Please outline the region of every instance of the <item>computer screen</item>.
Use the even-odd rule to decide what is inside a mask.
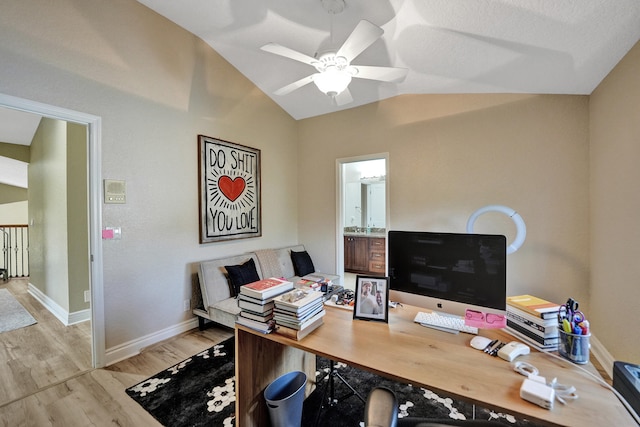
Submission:
[[[390,300],[453,315],[464,316],[467,309],[504,315],[506,311],[506,237],[501,235],[468,234],[408,231],[388,231],[388,271],[390,286]]]

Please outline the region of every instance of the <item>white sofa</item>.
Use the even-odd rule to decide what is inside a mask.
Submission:
[[[200,329],[204,329],[207,320],[232,328],[240,311],[227,275],[226,266],[243,264],[252,258],[254,260],[257,272],[261,279],[269,277],[284,277],[295,282],[300,278],[295,275],[293,263],[291,257],[291,251],[302,252],[306,250],[303,245],[297,245],[278,249],[269,249],[200,262],[198,269],[199,286],[202,298],[202,305],[192,310],[198,316]],[[320,273],[316,273],[331,279],[334,284],[340,284],[340,276]]]

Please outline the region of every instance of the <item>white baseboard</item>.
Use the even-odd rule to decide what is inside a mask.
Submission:
[[[30,283],[28,285],[28,293],[31,295],[59,320],[66,326],[67,326],[86,321],[91,319],[91,310],[89,309],[71,313],[62,307],[39,289]]]
[[[598,361],[600,363],[611,379],[613,378],[613,367],[615,359],[606,349],[600,341],[592,334],[590,338],[591,350],[590,348],[592,354]]]
[[[136,355],[143,349],[159,342],[175,336],[182,333],[198,327],[198,321],[196,317],[182,322],[178,324],[139,338],[105,350],[105,365],[108,366]]]

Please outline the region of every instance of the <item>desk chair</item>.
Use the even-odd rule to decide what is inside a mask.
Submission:
[[[388,388],[382,387],[378,387],[373,389],[367,397],[365,406],[364,423],[365,427],[438,427],[457,426],[480,427],[503,427],[503,424],[489,421],[479,420],[459,420],[443,419],[433,420],[422,418],[417,418],[411,417],[398,419],[398,403],[394,392]]]

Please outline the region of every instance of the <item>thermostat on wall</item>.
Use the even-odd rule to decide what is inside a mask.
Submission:
[[[104,179],[104,204],[122,204],[126,203],[126,185],[124,180],[116,180]]]

